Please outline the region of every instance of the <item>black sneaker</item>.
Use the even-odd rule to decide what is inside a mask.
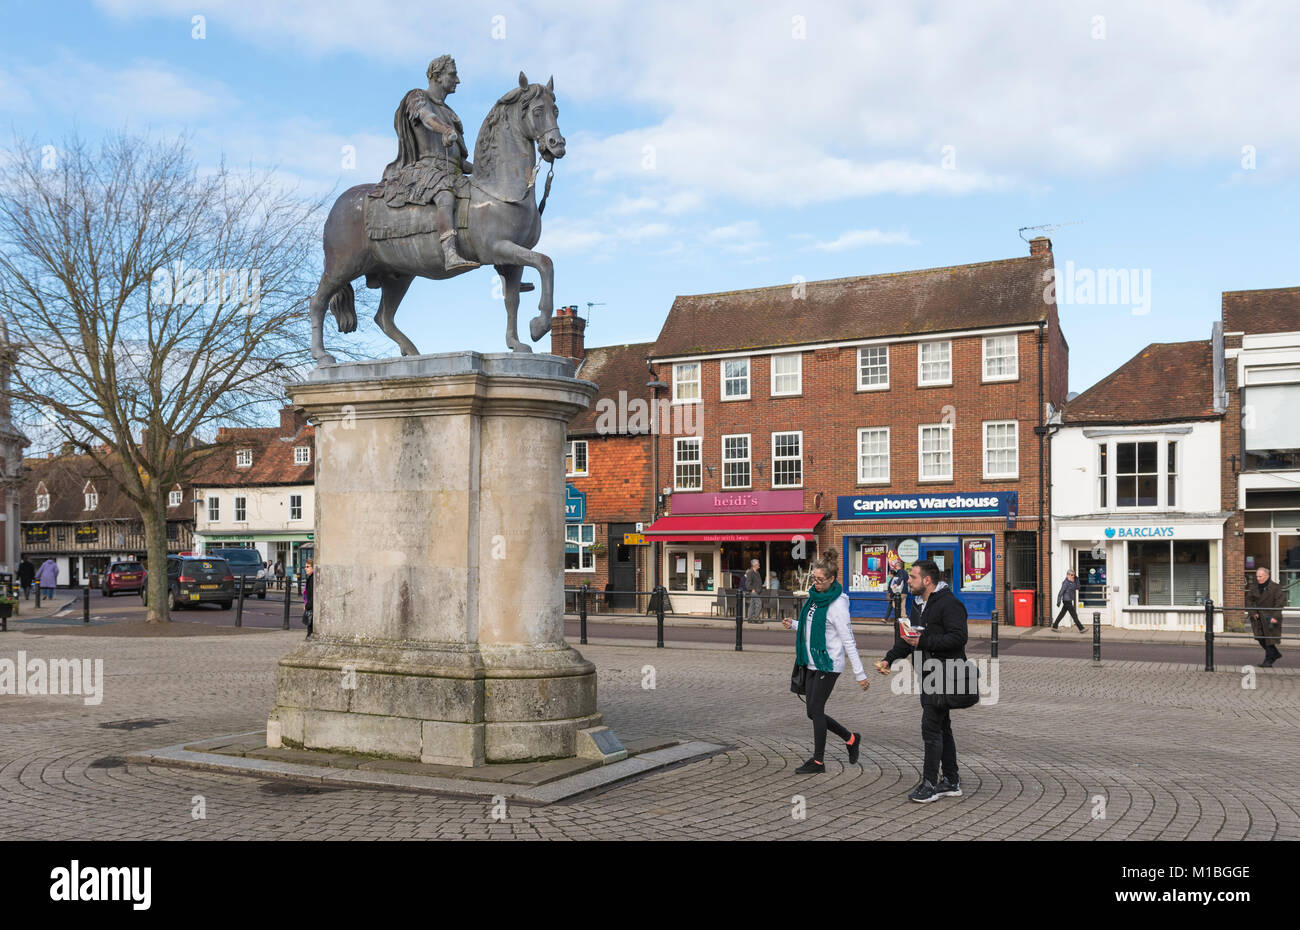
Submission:
[[[941,795],[937,791],[935,785],[927,780],[923,779],[920,785],[907,796],[909,800],[919,803],[928,803],[939,799]]]
[[[810,774],[821,774],[825,772],[824,764],[819,763],[811,759],[795,770],[795,774],[799,774],[803,775]]]
[[[852,765],[858,762],[862,739],[861,734],[854,732],[852,736],[854,740],[852,744],[847,746],[849,764]]]
[[[945,775],[935,787],[936,794],[940,796],[962,796],[962,792],[958,778],[949,779]]]

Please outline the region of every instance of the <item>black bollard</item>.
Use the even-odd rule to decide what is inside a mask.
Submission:
[[[1093,620],[1093,664],[1098,666],[1101,662],[1101,625],[1100,621],[1101,615],[1099,611],[1094,611]]]
[[[1215,671],[1214,650],[1214,601],[1208,598],[1205,602],[1205,671],[1210,672]]]
[[[282,630],[290,630],[290,600],[292,592],[292,585],[286,582],[284,592]]]
[[[83,624],[88,624],[90,616],[90,586],[88,582],[83,589]]]
[[[38,584],[35,589],[35,608],[39,609],[41,605],[41,588]]]
[[[664,648],[664,622],[666,591],[663,586],[658,586],[655,590],[657,633],[657,648]]]
[[[588,584],[584,582],[579,592],[580,644],[587,644],[587,606]]]
[[[998,625],[999,623],[998,610],[992,611],[991,624],[990,649],[990,659],[998,659],[999,635]]]
[[[742,630],[744,619],[744,608],[745,592],[742,590],[737,590],[736,628],[736,638],[735,651],[743,651],[742,636]]]
[[[244,603],[244,586],[241,578],[238,582],[239,587],[238,592],[236,608],[235,623],[235,627],[242,627],[242,618]]]

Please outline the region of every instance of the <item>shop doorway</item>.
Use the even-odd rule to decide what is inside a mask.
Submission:
[[[956,546],[952,544],[924,544],[921,548],[921,559],[934,561],[942,574],[942,581],[953,587],[953,568],[956,558]]]
[[[1079,586],[1078,597],[1078,607],[1082,621],[1086,624],[1091,623],[1093,612],[1101,612],[1103,622],[1112,623],[1109,611],[1109,587],[1107,577],[1107,560],[1104,553],[1100,556],[1092,549],[1075,549],[1074,569]]]
[[[624,593],[612,593],[607,601],[613,608],[636,608],[635,592],[636,586],[636,547],[624,545],[624,535],[635,531],[635,525],[630,523],[609,524],[608,554],[608,578],[612,592],[626,592]]]

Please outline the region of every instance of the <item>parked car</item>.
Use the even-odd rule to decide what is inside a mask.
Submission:
[[[261,599],[265,599],[267,592],[266,570],[258,550],[251,548],[220,548],[208,550],[209,557],[224,559],[229,564],[237,582],[243,586],[245,594],[254,594]]]
[[[137,561],[114,562],[109,566],[109,570],[103,575],[101,583],[101,591],[103,596],[113,596],[120,592],[142,592],[145,586],[147,573],[142,564]]]
[[[220,558],[169,556],[167,562],[168,605],[171,611],[205,602],[217,602],[223,610],[232,607],[235,592],[235,578],[228,563]],[[147,605],[147,585],[141,589],[142,598]]]

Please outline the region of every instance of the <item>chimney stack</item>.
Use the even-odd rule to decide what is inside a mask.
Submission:
[[[295,435],[308,424],[305,413],[291,405],[286,405],[280,409],[280,430],[282,434]]]
[[[557,308],[551,330],[551,354],[566,357],[581,362],[585,356],[585,345],[584,338],[586,322],[577,315],[578,307],[575,305]]]
[[[1041,236],[1029,239],[1030,251],[1031,256],[1048,254],[1052,254],[1052,248],[1051,239]]]

